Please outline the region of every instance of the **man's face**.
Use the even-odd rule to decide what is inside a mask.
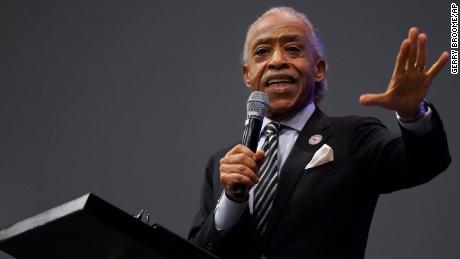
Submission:
[[[270,102],[270,108],[266,116],[272,119],[277,120],[291,117],[299,110],[312,101],[314,97],[314,85],[323,79],[325,74],[325,60],[313,57],[312,47],[310,43],[311,31],[301,19],[285,13],[273,13],[266,16],[252,27],[248,34],[247,63],[243,65],[243,75],[246,86],[252,91],[262,91],[268,95]]]

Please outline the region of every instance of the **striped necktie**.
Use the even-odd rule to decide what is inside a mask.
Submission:
[[[278,150],[278,135],[280,128],[280,124],[275,122],[271,122],[265,126],[267,134],[262,148],[265,153],[265,159],[259,171],[260,180],[258,185],[256,186],[254,194],[254,211],[253,215],[256,225],[256,230],[261,236],[264,234],[268,220],[269,213],[272,206],[278,183],[278,172],[279,170],[277,154]]]

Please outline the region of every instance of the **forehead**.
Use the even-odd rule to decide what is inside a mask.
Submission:
[[[290,14],[282,13],[273,13],[265,16],[255,23],[248,33],[248,44],[250,47],[262,39],[287,39],[285,38],[307,41],[311,34],[310,30],[306,23],[300,18]]]

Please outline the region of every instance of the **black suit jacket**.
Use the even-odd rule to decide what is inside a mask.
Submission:
[[[224,258],[363,258],[372,217],[379,194],[391,192],[425,183],[447,168],[450,160],[446,137],[441,121],[435,109],[431,105],[434,129],[429,135],[419,136],[401,128],[402,136],[392,133],[377,119],[353,116],[343,117],[328,117],[317,108],[300,133],[281,171],[279,182],[265,237],[261,239],[255,234],[252,219],[247,209],[238,225],[223,235],[218,234],[214,225],[214,209],[223,190],[219,178],[219,161],[229,149],[223,150],[210,158],[206,171],[201,197],[200,209],[195,218],[189,236],[192,241]],[[314,154],[325,142],[334,150],[334,161],[306,170],[306,166]],[[309,145],[309,137],[318,133],[323,137],[321,142],[315,145]]]

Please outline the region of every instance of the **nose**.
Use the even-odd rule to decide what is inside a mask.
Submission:
[[[285,57],[285,56],[284,52],[280,49],[276,48],[278,49],[275,49],[269,61],[268,66],[269,69],[285,69],[289,66]]]

